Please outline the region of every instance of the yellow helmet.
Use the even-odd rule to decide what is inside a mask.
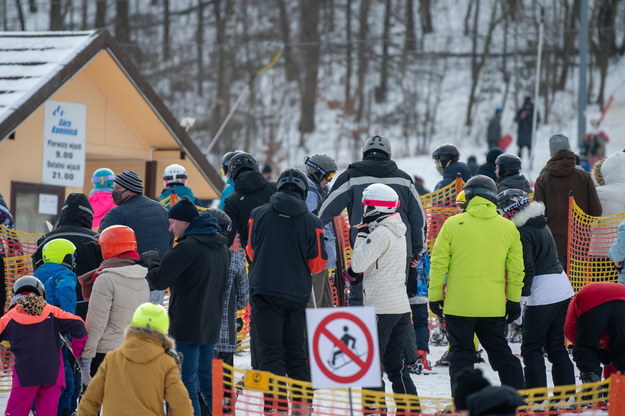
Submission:
[[[456,197],[456,200],[455,200],[457,208],[461,211],[464,211],[466,205],[466,201],[465,192],[463,189]]]
[[[132,325],[143,328],[153,329],[165,334],[167,333],[169,326],[169,317],[167,312],[163,306],[148,302],[140,305],[136,310],[133,315],[131,322]]]
[[[59,238],[50,241],[43,246],[42,253],[42,259],[44,263],[53,263],[62,264],[70,268],[73,267],[76,247],[70,240]]]

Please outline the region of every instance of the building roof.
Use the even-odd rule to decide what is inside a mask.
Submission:
[[[183,151],[192,161],[216,192],[220,193],[224,186],[224,182],[219,174],[209,163],[200,150],[153,89],[141,75],[135,65],[129,60],[110,34],[104,30],[76,32],[0,32],[0,141],[7,137],[31,114],[103,50],[107,51],[114,59],[170,132]]]

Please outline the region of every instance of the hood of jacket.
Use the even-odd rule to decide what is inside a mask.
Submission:
[[[290,217],[304,215],[308,210],[305,201],[295,193],[288,191],[279,191],[270,196],[270,203],[273,209],[277,211],[280,214]]]
[[[379,221],[369,224],[369,228],[372,233],[374,229],[380,227],[385,227],[392,231],[396,236],[401,237],[405,235],[407,228],[403,222],[399,213],[394,213],[385,217]]]
[[[575,156],[573,152],[569,150],[561,150],[551,157],[547,163],[545,169],[549,174],[553,176],[557,176],[561,177],[570,175],[576,167],[576,161]]]
[[[474,196],[469,202],[465,210],[468,213],[472,216],[485,219],[491,218],[498,215],[496,205],[490,201],[482,197],[478,196]]]
[[[517,228],[521,227],[527,224],[536,226],[542,229],[547,223],[546,217],[544,216],[545,212],[545,207],[542,202],[534,201],[528,206],[513,217],[512,220]]]
[[[94,211],[86,195],[79,193],[71,193],[66,199],[59,218],[57,226],[70,225],[74,225],[91,228],[92,226]]]
[[[391,175],[397,168],[395,161],[382,157],[379,155],[370,155],[364,160],[353,163],[348,166],[348,169],[353,169],[362,172],[366,176],[383,177]]]
[[[261,189],[267,185],[268,181],[264,178],[260,172],[256,171],[249,170],[245,170],[238,175],[235,181],[234,186],[235,191],[245,194],[249,194],[257,191]]]
[[[221,228],[219,226],[216,218],[210,215],[198,215],[191,221],[186,231],[185,232],[184,237],[195,235],[213,235],[217,234],[221,232]]]
[[[625,152],[619,152],[609,156],[601,165],[600,169],[604,184],[607,185],[614,183],[625,183]]]
[[[50,263],[44,263],[40,266],[38,267],[37,271],[39,275],[44,274],[49,274],[50,276],[55,274],[61,271],[69,271],[69,269],[65,266],[61,264],[56,263],[52,263],[48,262]]]
[[[156,330],[129,325],[125,331],[125,339],[119,350],[125,358],[132,362],[143,364],[153,360],[162,354],[167,350],[172,350],[174,347],[174,341],[168,336]]]
[[[125,266],[117,267],[110,267],[102,269],[102,273],[113,273],[129,279],[145,279],[147,272],[147,268],[138,264]]]

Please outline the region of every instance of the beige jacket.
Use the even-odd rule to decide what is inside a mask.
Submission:
[[[88,333],[88,339],[81,357],[92,360],[96,353],[106,353],[120,346],[124,338],[124,330],[129,323],[136,308],[141,304],[149,301],[149,288],[146,278],[147,268],[136,264],[128,266],[103,269],[95,281],[89,303],[86,322]]]

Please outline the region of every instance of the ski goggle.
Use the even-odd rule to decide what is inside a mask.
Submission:
[[[327,181],[331,181],[335,174],[335,172],[330,172],[325,176],[327,177],[325,177]]]

